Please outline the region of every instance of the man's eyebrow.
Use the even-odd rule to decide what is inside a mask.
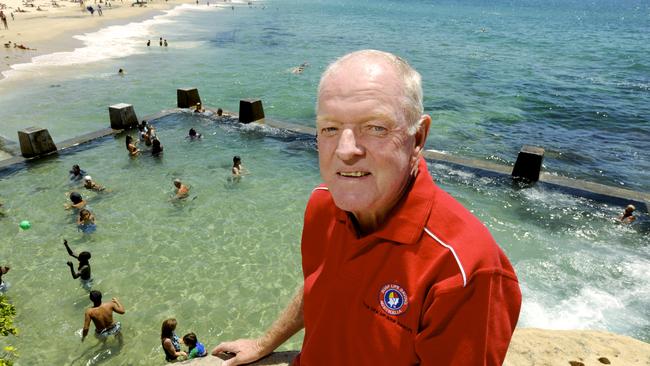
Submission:
[[[391,123],[394,122],[394,118],[385,113],[378,112],[371,115],[366,118],[361,122],[365,123],[371,121],[375,121],[377,120]],[[316,123],[332,122],[333,123],[342,123],[337,119],[327,115],[316,115]]]

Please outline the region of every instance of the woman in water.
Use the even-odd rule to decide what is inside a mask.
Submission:
[[[81,209],[79,212],[79,216],[77,222],[78,230],[85,234],[89,234],[95,232],[96,228],[95,219],[94,215],[87,209]]]
[[[181,351],[181,346],[179,337],[174,332],[177,326],[177,322],[175,318],[170,318],[163,321],[161,329],[161,343],[166,357],[166,361],[171,362],[175,361],[180,357],[187,357],[187,353]]]
[[[130,135],[127,135],[126,138],[125,144],[130,156],[136,156],[138,155],[140,151],[138,149],[135,145],[135,143]]]

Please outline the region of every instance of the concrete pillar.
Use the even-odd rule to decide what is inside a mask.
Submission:
[[[18,131],[19,141],[22,157],[29,158],[47,154],[58,151],[47,129],[45,129],[38,127],[31,127]]]
[[[133,106],[129,104],[122,103],[109,106],[109,114],[110,118],[111,128],[116,129],[129,129],[137,126],[139,122],[135,113]]]
[[[524,145],[519,152],[516,162],[511,175],[515,179],[524,181],[530,183],[538,182],[542,165],[544,153],[544,148],[539,147]]]
[[[239,116],[239,123],[248,123],[256,121],[265,118],[262,103],[262,101],[258,99],[240,99]]]
[[[177,91],[177,104],[178,108],[190,108],[195,107],[197,103],[201,103],[201,101],[198,90],[197,88],[178,88]]]

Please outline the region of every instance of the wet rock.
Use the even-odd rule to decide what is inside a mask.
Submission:
[[[598,361],[603,364],[611,364],[611,363],[608,358],[604,357],[600,357],[599,359],[598,357]]]

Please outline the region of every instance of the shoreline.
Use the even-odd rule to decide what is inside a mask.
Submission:
[[[82,41],[74,38],[74,36],[96,31],[114,25],[120,25],[147,20],[179,5],[196,3],[191,0],[172,0],[164,2],[151,2],[142,7],[133,7],[129,5],[131,1],[116,3],[110,8],[103,6],[103,16],[91,15],[86,11],[82,11],[79,4],[70,2],[62,3],[59,8],[50,8],[39,12],[30,7],[27,13],[19,13],[14,10],[21,6],[12,3],[20,3],[14,0],[9,0],[4,10],[10,30],[0,30],[0,40],[3,44],[0,68],[0,83],[6,79],[3,73],[11,69],[13,65],[32,62],[33,57],[59,52],[71,51],[83,45]],[[14,43],[26,46],[30,50],[25,50],[13,47]],[[16,20],[10,19],[12,11]],[[40,6],[45,7],[44,0]],[[94,7],[98,5],[88,3]],[[10,40],[12,45],[7,46]],[[38,0],[34,4],[39,4]]]

